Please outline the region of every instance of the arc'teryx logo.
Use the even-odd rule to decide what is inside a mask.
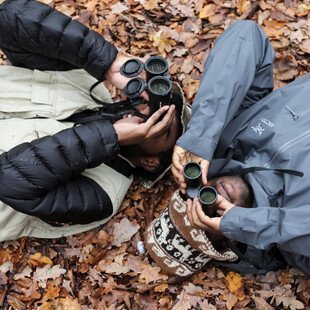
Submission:
[[[255,126],[251,126],[251,127],[254,132],[259,134],[259,136],[261,136],[263,132],[264,130],[265,132],[265,127],[264,129],[261,125],[261,123],[257,123],[259,124]]]
[[[260,136],[262,135],[264,131],[270,127],[270,128],[275,126],[275,124],[273,122],[266,118],[261,118],[259,123],[255,126],[251,126],[251,128],[254,132]],[[269,127],[264,126],[264,124],[268,126]],[[263,126],[262,124],[263,122]]]

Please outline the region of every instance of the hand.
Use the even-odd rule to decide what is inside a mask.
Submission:
[[[183,168],[185,164],[192,161],[200,164],[202,172],[202,183],[207,186],[207,178],[208,170],[210,165],[210,161],[191,153],[184,149],[176,145],[175,145],[173,154],[172,159],[172,172],[175,180],[178,184],[182,193],[185,194],[187,185],[185,181],[185,178],[183,174]]]
[[[124,76],[120,73],[120,69],[124,63],[128,60],[133,59],[138,59],[142,61],[143,62],[142,58],[137,57],[127,56],[120,53],[119,53],[114,61],[109,68],[105,75],[106,79],[113,85],[118,88],[118,89],[123,90],[126,85],[131,79]],[[142,97],[147,100],[148,100],[148,96],[146,92],[143,92],[141,96]],[[146,76],[145,75],[145,71],[143,70],[140,74],[139,76],[143,78],[145,80]]]
[[[136,117],[129,117],[119,120],[113,124],[114,127],[118,136],[119,141],[121,145],[137,144],[139,143],[155,137],[170,127],[173,120],[174,111],[176,106],[172,105],[170,106],[164,106],[151,115],[145,123],[143,119]],[[163,114],[165,114],[162,120],[158,122],[158,121]]]
[[[229,210],[235,206],[223,197],[218,194],[218,198],[216,202],[217,208],[218,206],[218,211],[219,217],[213,217],[211,218],[204,213],[197,197],[193,201],[190,199],[187,200],[187,215],[192,226],[196,228],[201,229],[213,234],[220,234],[220,224],[223,217]]]

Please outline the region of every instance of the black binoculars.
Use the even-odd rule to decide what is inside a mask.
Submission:
[[[198,196],[199,201],[202,206],[204,213],[210,217],[215,217],[217,213],[216,212],[217,208],[215,204],[218,196],[215,188],[209,186],[201,187],[201,168],[199,164],[194,162],[189,162],[184,166],[183,171],[184,176],[187,184],[187,188],[186,191],[187,197],[193,199]]]
[[[168,72],[168,64],[167,60],[159,56],[152,56],[143,64],[139,59],[130,59],[123,64],[120,71],[123,76],[130,78],[132,78],[126,85],[123,91],[126,97],[133,99],[139,97],[143,91],[147,91],[149,98],[150,116],[152,114],[164,105],[170,105],[171,101],[171,97],[172,83],[171,78]],[[136,77],[144,70],[146,71],[146,81],[140,77]]]

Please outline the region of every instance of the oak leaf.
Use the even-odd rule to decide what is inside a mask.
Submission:
[[[42,268],[36,268],[38,269],[34,272],[33,279],[34,281],[38,281],[40,287],[45,288],[46,288],[46,283],[48,279],[55,279],[66,273],[66,269],[61,268],[60,265],[56,265],[52,267],[51,267],[48,265],[47,265]]]
[[[49,265],[53,265],[53,263],[48,257],[44,256],[39,252],[37,252],[29,257],[28,261],[30,265],[35,266],[40,266],[48,264]]]
[[[160,274],[161,268],[156,266],[154,267],[148,264],[144,264],[142,268],[142,271],[139,277],[139,281],[144,283],[148,284],[152,282],[156,282],[159,280],[167,280],[168,278],[169,277],[163,274]]]
[[[135,225],[126,218],[123,218],[120,223],[115,223],[113,232],[114,238],[112,245],[114,245],[118,247],[120,247],[123,242],[125,242],[129,241],[132,237],[134,235],[137,233],[140,227],[139,224]]]
[[[217,6],[214,4],[207,4],[207,5],[203,7],[201,11],[199,13],[199,18],[202,19],[207,19],[212,16],[216,14]]]
[[[144,4],[142,4],[145,9],[151,11],[157,8],[158,8],[158,0],[147,0],[142,3]]]
[[[226,277],[226,279],[228,283],[228,287],[229,291],[235,295],[239,299],[237,300],[242,300],[245,298],[244,289],[244,280],[242,276],[238,273],[233,272],[229,272]]]

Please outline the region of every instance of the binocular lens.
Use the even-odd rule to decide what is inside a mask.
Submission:
[[[204,213],[210,217],[215,217],[217,213],[217,208],[215,204],[215,203],[217,199],[217,192],[213,187],[207,186],[202,188],[201,188],[198,195],[200,203],[201,203]]]
[[[134,77],[138,75],[142,72],[144,66],[142,62],[140,60],[136,59],[129,59],[131,60],[127,60],[122,66],[120,70],[121,74],[129,78]]]
[[[185,177],[186,182],[189,188],[190,187],[195,187],[199,185],[200,183],[201,172],[201,168],[200,165],[194,162],[189,162],[184,166],[183,173]]]
[[[124,91],[125,96],[126,96],[129,98],[135,98],[139,97],[144,90],[145,88],[145,83],[143,79],[139,77],[131,80],[127,83],[123,91]]]
[[[164,75],[168,70],[168,64],[167,60],[159,56],[153,56],[148,59],[145,64],[145,69],[147,73],[147,80],[149,81],[152,77],[160,75]]]
[[[206,205],[210,205],[214,203],[215,202],[217,198],[217,194],[216,190],[213,187],[207,186],[201,189],[199,193],[199,198],[201,202],[202,203]]]
[[[162,77],[155,77],[151,79],[148,86],[149,86],[149,90],[155,95],[165,96],[166,95],[171,91],[172,84],[171,81],[168,80]]]

